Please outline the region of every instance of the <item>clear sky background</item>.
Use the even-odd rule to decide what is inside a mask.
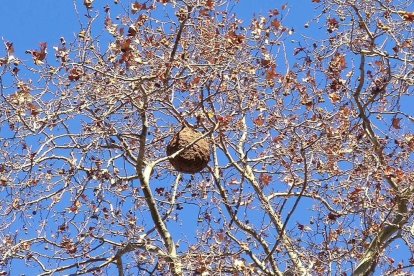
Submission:
[[[32,64],[32,56],[24,51],[39,49],[39,43],[48,42],[48,58],[49,62],[53,61],[54,51],[52,47],[59,45],[60,37],[64,37],[68,43],[75,39],[81,28],[81,22],[86,22],[85,14],[86,10],[83,4],[83,0],[76,0],[79,16],[75,11],[75,3],[71,0],[15,0],[3,2],[0,6],[0,37],[3,42],[9,41],[13,43],[15,50],[15,56],[20,59]],[[299,0],[289,2],[270,0],[240,0],[234,11],[248,24],[253,15],[260,15],[267,16],[271,8],[281,10],[282,5],[287,4],[288,9],[282,11],[286,16],[283,24],[295,30],[287,44],[292,47],[297,47],[297,43],[289,41],[297,39],[305,31],[312,31],[303,27],[306,22],[312,18],[312,13],[308,12],[316,7],[310,0],[303,1]],[[186,207],[180,216],[186,221],[186,225],[194,230],[184,234],[188,240],[193,238],[188,235],[196,231],[198,210]],[[105,0],[95,0],[94,7],[100,14],[101,21],[105,16],[104,6],[109,3],[113,5],[113,1]],[[25,267],[15,262],[12,269],[12,276],[25,274]],[[104,25],[99,23],[95,25],[94,34],[106,33]],[[6,56],[4,46],[0,44],[0,57]],[[111,15],[114,19],[118,14],[118,10],[111,10]],[[176,233],[175,229],[171,229],[174,236],[182,236],[183,233]],[[126,6],[130,6],[130,1],[120,0]]]
[[[13,42],[15,50],[16,57],[28,61],[32,59],[31,55],[25,54],[25,50],[38,49],[40,42],[47,42],[49,55],[54,53],[52,47],[58,45],[60,37],[65,37],[66,41],[70,42],[76,37],[80,29],[80,25],[79,20],[85,22],[84,13],[83,0],[76,0],[81,18],[76,17],[73,0],[12,0],[10,1],[4,1],[0,6],[0,38],[4,41],[8,41]],[[284,25],[294,30],[293,35],[286,41],[293,47],[297,47],[296,41],[300,39],[301,35],[318,37],[319,30],[311,25],[308,29],[303,26],[317,14],[314,9],[318,6],[310,0],[294,0],[288,1],[266,0],[240,0],[240,3],[235,11],[240,15],[238,16],[248,21],[253,14],[262,14],[266,16],[270,9],[280,9],[282,5],[287,4],[289,11],[283,11],[287,13]],[[104,6],[108,3],[113,3],[112,1],[96,0],[94,6],[101,14],[101,20],[104,16]],[[104,30],[103,24],[94,26],[97,31]],[[0,57],[5,55],[4,47],[0,45]],[[122,1],[127,7],[130,1]],[[112,14],[113,18],[118,14],[114,11]],[[412,104],[411,101],[406,104]]]
[[[73,0],[37,0],[35,1],[27,0],[4,1],[0,7],[0,36],[3,40],[13,42],[18,57],[22,59],[31,59],[31,56],[23,53],[27,50],[37,49],[40,42],[48,42],[49,54],[53,51],[50,47],[59,43],[59,38],[63,36],[69,42],[76,36],[80,29],[79,19],[75,12]],[[294,28],[295,31],[294,36],[304,33],[312,33],[318,35],[310,28],[306,30],[303,26],[315,13],[312,12],[316,6],[311,0],[280,1],[274,0],[241,0],[236,10],[240,17],[247,20],[254,14],[260,14],[267,15],[269,10],[276,8],[280,10],[282,5],[287,4],[290,9],[286,18],[285,25]],[[113,3],[113,1],[105,0],[95,0],[94,6],[103,16],[104,12],[104,6],[108,3]],[[80,13],[81,21],[85,22],[83,16],[85,12],[83,5],[83,0],[77,0],[78,9]],[[132,1],[120,1],[126,5]],[[113,11],[111,15],[115,16],[117,12]],[[5,50],[0,48],[2,54]],[[98,26],[103,30],[104,26]]]

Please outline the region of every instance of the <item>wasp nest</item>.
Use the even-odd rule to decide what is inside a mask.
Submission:
[[[208,140],[204,138],[202,138],[192,145],[173,158],[168,159],[175,169],[180,172],[193,174],[199,172],[206,167],[210,159],[210,148]],[[171,155],[180,150],[184,148],[202,136],[201,133],[189,127],[186,126],[179,131],[179,132],[175,134],[173,138],[170,142],[167,147],[167,155]]]

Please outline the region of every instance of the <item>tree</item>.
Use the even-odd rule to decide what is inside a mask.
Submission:
[[[304,26],[318,30],[314,38],[303,36],[299,42],[288,42],[292,30],[283,22],[289,6],[285,5],[253,18],[250,23],[243,22],[232,11],[238,0],[163,0],[126,3],[119,1],[105,7],[103,16],[106,35],[98,35],[101,21],[91,0],[76,9],[87,18],[76,39],[68,44],[63,37],[53,49],[43,42],[38,50],[26,51],[32,59],[26,60],[13,50],[13,43],[5,40],[5,54],[1,60],[0,213],[0,264],[4,276],[22,266],[33,274],[95,274],[144,275],[148,274],[179,275],[369,275],[375,272],[384,275],[408,273],[413,265],[413,158],[414,144],[412,98],[414,51],[412,35],[414,16],[408,1],[352,0],[312,0],[318,14]],[[169,160],[194,148],[202,140],[209,145],[211,152],[207,168],[192,174],[178,172]],[[167,145],[183,126],[200,132],[179,151],[167,156]],[[119,22],[110,14],[122,10]]]

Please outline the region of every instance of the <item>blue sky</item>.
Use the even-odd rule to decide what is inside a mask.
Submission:
[[[52,46],[58,45],[60,37],[64,37],[68,42],[73,40],[77,35],[80,29],[80,25],[79,21],[85,21],[83,17],[85,13],[85,9],[82,4],[83,0],[78,0],[80,18],[78,18],[74,10],[74,3],[70,0],[14,0],[5,2],[0,5],[0,37],[5,41],[12,41],[14,45],[17,57],[24,60],[31,60],[31,55],[25,54],[25,50],[38,49],[40,42],[47,42],[49,54],[53,53]],[[268,11],[275,8],[280,9],[282,5],[287,4],[289,11],[284,24],[289,27],[294,29],[294,33],[291,38],[287,40],[293,48],[297,46],[295,42],[290,43],[289,40],[298,40],[302,34],[313,36],[318,36],[318,30],[312,27],[308,28],[303,27],[316,13],[312,12],[316,5],[310,0],[283,1],[267,0],[241,0],[235,11],[242,18],[247,20],[254,14],[260,14],[267,15]],[[103,8],[106,3],[113,3],[113,1],[96,0],[94,6],[100,11],[102,19],[104,15]],[[105,29],[103,25],[96,25],[97,31]],[[0,56],[4,56],[4,47],[0,46]],[[116,11],[111,14],[116,17]],[[127,6],[128,1],[123,1]],[[299,217],[291,220],[300,219],[300,214]],[[195,220],[190,220],[197,224]]]
[[[31,64],[32,55],[24,53],[28,50],[38,49],[41,42],[47,42],[48,46],[49,61],[53,60],[52,56],[54,51],[51,47],[59,45],[60,37],[64,37],[68,43],[75,39],[81,28],[80,22],[85,22],[85,9],[83,5],[83,0],[76,1],[79,12],[79,18],[75,11],[75,6],[72,0],[38,0],[34,1],[22,0],[14,0],[0,5],[0,37],[4,42],[8,41],[13,42],[16,57]],[[243,19],[249,21],[252,15],[262,15],[267,16],[269,9],[280,9],[286,2],[270,0],[254,1],[256,0],[241,0],[239,4],[234,11]],[[282,11],[282,13],[288,13],[285,23],[288,26],[295,29],[295,35],[300,34],[306,21],[303,15],[310,9],[314,7],[310,0],[305,5],[304,1],[292,1],[288,4],[290,11]],[[173,235],[179,235],[183,238],[191,240],[191,235],[197,231],[197,219],[199,215],[199,211],[205,211],[187,206],[180,215],[182,219],[184,215],[188,227],[194,229],[183,235],[171,229]],[[98,10],[101,15],[100,19],[104,18],[104,6],[108,3],[113,3],[113,1],[109,1],[95,0],[94,7]],[[12,275],[22,275],[25,271],[24,265],[20,266],[15,261],[13,269]],[[96,24],[95,29],[95,33],[104,32],[104,24]],[[5,55],[4,45],[0,45],[0,57]],[[110,12],[113,18],[117,15],[115,10]],[[129,6],[129,1],[122,1],[127,6]],[[31,222],[36,224],[36,221]]]
[[[80,13],[80,18],[78,18],[74,11],[74,3],[70,0],[59,1],[53,0],[40,0],[34,1],[22,0],[6,1],[0,5],[0,37],[6,41],[10,41],[14,43],[17,57],[31,59],[30,55],[25,55],[24,51],[38,48],[40,42],[48,42],[50,53],[52,50],[50,46],[58,44],[60,37],[64,36],[68,42],[76,36],[80,29],[79,19],[84,21],[85,10],[81,0],[77,1],[78,9]],[[303,32],[306,21],[310,19],[312,15],[310,11],[317,6],[310,1],[303,1],[299,0],[287,2],[285,1],[263,0],[258,1],[252,0],[241,0],[237,7],[236,11],[242,18],[248,20],[254,14],[262,14],[266,15],[270,9],[276,8],[280,9],[282,5],[287,4],[290,10],[286,19],[286,25],[294,28],[296,34]],[[113,1],[108,1],[96,0],[94,6],[104,15],[103,8],[107,3],[113,3]],[[130,1],[124,1],[125,4]],[[99,26],[103,29],[105,26]],[[113,15],[117,14],[113,11]]]
[[[0,7],[0,12],[1,16],[0,21],[0,34],[3,39],[14,43],[16,52],[20,57],[25,50],[38,48],[39,42],[46,41],[52,43],[58,43],[60,36],[68,37],[73,36],[74,32],[79,29],[79,25],[75,13],[73,12],[74,8],[72,1],[56,1],[50,0],[30,1],[18,0],[5,2]]]

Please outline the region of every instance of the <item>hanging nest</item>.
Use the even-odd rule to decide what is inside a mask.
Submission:
[[[209,162],[211,153],[209,143],[207,139],[204,138],[199,140],[194,144],[182,152],[174,158],[170,158],[169,160],[173,167],[179,172],[193,174],[199,172],[205,168]],[[203,135],[201,133],[185,125],[179,132],[175,134],[173,138],[168,145],[166,151],[167,155],[171,155],[190,144],[195,140],[201,137]]]

